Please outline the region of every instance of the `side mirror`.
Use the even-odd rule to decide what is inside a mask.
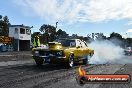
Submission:
[[[80,46],[75,47],[78,48],[80,48]]]

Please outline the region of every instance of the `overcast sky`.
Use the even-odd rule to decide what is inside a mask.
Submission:
[[[132,32],[132,0],[1,0],[0,5],[0,14],[2,15],[6,15],[9,17],[10,21],[11,24],[16,25],[23,24],[29,26],[34,26],[33,31],[32,29],[33,32],[38,31],[39,31],[40,26],[43,24],[50,24],[55,25],[56,22],[58,22],[58,29],[62,29],[66,31],[67,33],[72,34],[76,34],[80,35],[87,36],[87,34],[101,32],[108,36],[111,32],[116,32],[120,33],[124,35],[127,33],[128,33]]]

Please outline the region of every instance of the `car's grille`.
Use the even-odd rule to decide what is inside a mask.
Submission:
[[[49,55],[49,51],[39,51],[39,54],[44,56],[48,56]]]
[[[63,51],[39,51],[39,54],[43,56],[64,56],[64,55]],[[62,52],[62,54],[58,53],[61,52]]]

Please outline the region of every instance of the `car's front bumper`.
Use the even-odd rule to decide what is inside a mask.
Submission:
[[[32,55],[33,59],[37,60],[38,59],[43,59],[44,63],[52,63],[57,64],[61,63],[66,62],[66,56],[57,56],[59,57],[55,56],[33,56]]]

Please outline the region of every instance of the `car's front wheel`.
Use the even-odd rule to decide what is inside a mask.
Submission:
[[[37,66],[41,66],[43,64],[43,60],[41,59],[35,59],[36,64]]]

